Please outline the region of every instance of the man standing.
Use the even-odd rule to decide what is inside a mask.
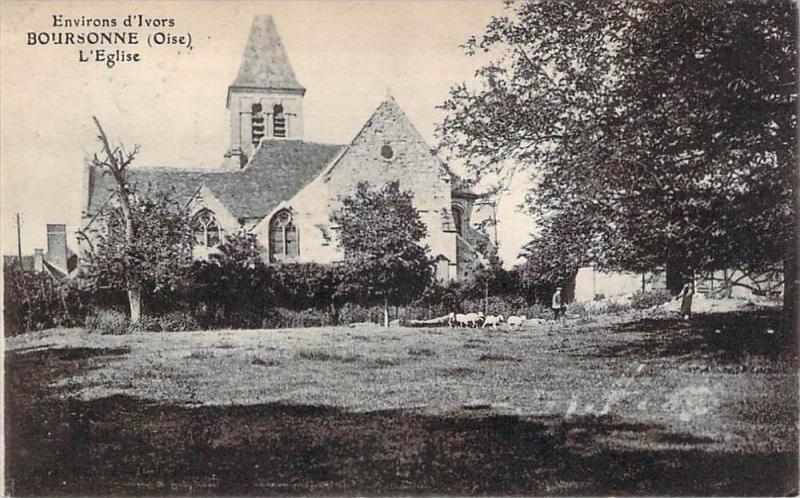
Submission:
[[[694,293],[694,287],[693,282],[690,280],[686,282],[686,283],[681,291],[678,296],[678,299],[681,299],[681,313],[686,321],[690,320],[691,314],[692,300]]]
[[[554,318],[557,319],[565,314],[566,308],[562,301],[561,291],[562,287],[557,287],[555,292],[552,297],[552,308],[554,312]]]

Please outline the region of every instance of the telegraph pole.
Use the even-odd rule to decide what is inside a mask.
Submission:
[[[18,248],[18,255],[20,266],[21,268],[23,264],[22,260],[21,237],[21,229],[20,214],[18,211],[16,214],[16,226],[17,230]]]

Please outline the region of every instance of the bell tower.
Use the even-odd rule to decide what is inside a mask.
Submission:
[[[272,17],[268,15],[254,17],[241,64],[236,78],[228,89],[226,106],[230,113],[231,145],[225,156],[225,164],[229,169],[244,168],[261,140],[303,139],[302,102],[306,90],[297,80],[294,73]]]

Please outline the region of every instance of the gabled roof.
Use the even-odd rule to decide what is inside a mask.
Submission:
[[[236,78],[231,86],[236,87],[264,89],[275,89],[296,90],[304,93],[305,89],[297,80],[271,15],[266,16],[256,16],[253,21],[241,64]]]
[[[263,140],[246,167],[240,170],[190,170],[174,168],[135,168],[130,171],[131,182],[140,190],[154,189],[170,192],[179,202],[188,202],[195,194],[200,186],[205,185],[230,211],[238,219],[262,218],[281,202],[290,198],[315,177],[341,149],[340,145],[323,144],[296,140]],[[90,172],[89,210],[90,216],[100,208],[114,187],[114,179],[93,168]]]

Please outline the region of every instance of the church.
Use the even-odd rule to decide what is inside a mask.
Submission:
[[[485,260],[485,253],[495,248],[489,237],[475,227],[494,214],[494,206],[450,170],[425,141],[393,97],[387,96],[348,144],[336,145],[303,140],[303,99],[307,89],[298,82],[271,15],[255,17],[237,76],[228,88],[226,105],[230,118],[230,145],[218,169],[195,170],[180,168],[135,168],[130,171],[131,182],[139,189],[167,189],[190,209],[195,242],[194,257],[203,258],[214,252],[225,235],[243,230],[256,234],[264,259],[272,263],[289,262],[332,263],[345,257],[337,242],[337,227],[330,219],[332,213],[341,206],[340,199],[352,193],[359,182],[366,181],[373,187],[397,180],[402,190],[412,191],[416,208],[427,228],[427,238],[423,241],[430,249],[438,282],[466,281]],[[87,227],[106,203],[113,202],[113,178],[88,165],[84,177],[83,227]]]

